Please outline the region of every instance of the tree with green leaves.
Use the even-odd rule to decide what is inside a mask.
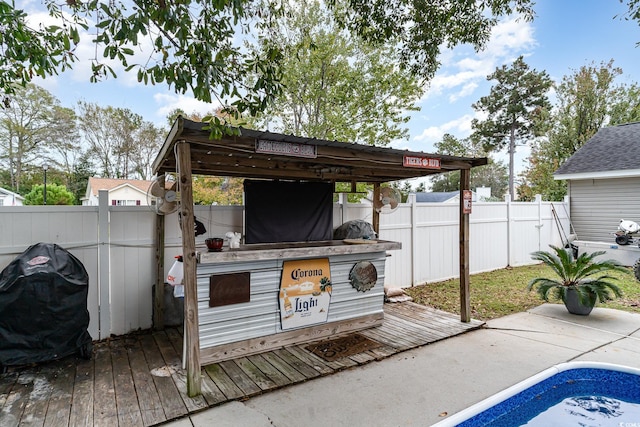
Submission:
[[[556,89],[557,102],[554,111],[546,120],[551,126],[545,138],[538,140],[532,147],[532,152],[529,158],[529,166],[522,174],[523,182],[519,190],[521,197],[531,201],[536,194],[541,194],[545,200],[562,200],[566,192],[566,182],[554,180],[553,173],[574,153],[602,127],[609,123],[614,124],[626,123],[628,119],[632,119],[640,107],[632,105],[638,94],[637,85],[615,85],[615,80],[623,72],[610,61],[599,65],[593,64],[585,66],[564,77]]]
[[[0,108],[0,167],[9,171],[10,177],[10,188],[15,192],[20,193],[24,173],[34,168],[39,168],[44,163],[55,163],[49,151],[70,143],[73,139],[73,133],[67,134],[70,130],[70,124],[67,120],[73,117],[69,110],[61,107],[59,100],[43,88],[29,83],[26,87],[17,89],[15,98],[8,107]]]
[[[520,55],[509,68],[505,65],[498,68],[486,78],[491,81],[496,79],[496,83],[490,90],[490,94],[481,98],[478,102],[473,104],[473,108],[487,117],[483,119],[473,119],[472,124],[474,131],[473,137],[482,142],[484,149],[488,152],[498,151],[506,147],[509,154],[509,190],[511,201],[515,200],[514,157],[517,144],[527,144],[531,138],[539,136],[542,132],[544,123],[542,119],[551,106],[548,100],[547,94],[552,85],[552,80],[545,71],[531,70]]]
[[[263,57],[253,56],[244,49],[241,34],[246,35],[257,29],[269,30],[273,17],[282,13],[277,2],[200,0],[145,2],[125,2],[102,0],[56,2],[52,0],[42,1],[57,24],[30,27],[27,13],[4,0],[0,0],[0,25],[8,29],[0,33],[0,85],[5,95],[6,102],[10,102],[16,85],[23,85],[31,81],[34,76],[45,78],[71,68],[77,58],[75,52],[82,39],[86,38],[95,44],[96,55],[92,60],[92,81],[115,77],[118,68],[137,73],[138,81],[144,84],[165,84],[177,93],[191,92],[198,100],[236,106],[237,111],[253,114],[262,109],[280,87],[278,67],[281,56],[277,50],[268,50]],[[141,51],[147,57],[141,61],[134,62]]]
[[[640,87],[637,83],[627,84],[623,84],[617,87],[615,91],[614,99],[610,107],[609,116],[609,126],[640,121]]]
[[[433,77],[440,64],[438,59],[442,49],[449,49],[460,44],[470,44],[479,52],[489,40],[492,29],[501,17],[516,14],[524,20],[530,20],[534,17],[533,2],[526,0],[504,1],[500,0],[484,1],[439,1],[429,0],[418,2],[410,0],[402,0],[391,3],[387,0],[329,0],[340,24],[369,43],[381,45],[390,42],[395,46],[398,52],[400,63],[416,75],[428,80]]]
[[[479,187],[487,187],[491,188],[492,197],[502,198],[507,190],[508,178],[506,167],[502,162],[496,161],[489,157],[488,164],[480,167],[472,168],[470,178],[470,186],[473,190]],[[436,152],[440,154],[465,157],[481,157],[486,155],[482,147],[469,138],[459,139],[450,134],[445,134],[440,142],[435,144]],[[460,189],[460,171],[454,171],[436,175],[431,178],[431,190],[435,192],[446,192],[455,191]]]
[[[52,183],[46,185],[46,205],[74,205],[74,195],[64,186]],[[44,184],[42,185],[37,185],[33,186],[30,192],[26,194],[24,204],[27,205],[44,205]]]
[[[143,120],[141,116],[132,112],[128,109],[109,107],[102,107],[92,103],[79,102],[78,127],[83,139],[87,143],[91,158],[99,168],[102,177],[109,178],[127,178],[148,179],[151,174],[150,165],[163,141],[163,131],[151,123]]]
[[[282,52],[276,47],[249,51],[243,48],[246,39],[257,38],[268,41],[280,25],[279,18],[287,11],[278,0],[187,0],[183,1],[125,2],[110,0],[68,1],[42,0],[55,23],[30,25],[29,15],[6,0],[0,1],[0,87],[5,102],[10,104],[17,86],[28,84],[36,76],[43,78],[61,73],[75,65],[76,51],[82,40],[89,39],[95,46],[95,56],[92,60],[92,82],[116,76],[119,69],[136,73],[141,84],[164,84],[178,93],[192,93],[196,99],[233,107],[232,113],[252,116],[264,109],[280,90]],[[529,20],[533,15],[532,0],[494,0],[490,2],[451,2],[429,1],[418,4],[409,0],[402,0],[391,8],[386,1],[333,0],[328,3],[343,25],[369,42],[394,45],[399,48],[401,65],[426,79],[432,77],[439,65],[438,56],[441,48],[451,48],[459,44],[470,43],[480,50],[489,39],[491,29],[501,17],[516,13]],[[212,137],[231,130],[220,121],[212,130]]]
[[[337,26],[331,14],[319,0],[304,0],[288,7],[289,12],[280,19],[280,24],[268,44],[263,43],[255,48],[263,51],[275,44],[284,55],[282,80],[283,90],[259,117],[257,127],[275,128],[281,132],[324,139],[366,143],[372,145],[388,145],[391,141],[408,137],[408,130],[400,126],[408,121],[408,112],[418,110],[415,105],[423,92],[413,75],[397,67],[398,59],[394,48],[382,46],[373,48],[352,38]]]
[[[95,170],[93,169],[93,165],[89,158],[90,157],[89,152],[85,151],[78,158],[74,164],[73,171],[71,176],[67,183],[68,190],[74,194],[75,202],[78,204],[82,204],[82,198],[86,196],[87,185],[90,177],[95,176]]]

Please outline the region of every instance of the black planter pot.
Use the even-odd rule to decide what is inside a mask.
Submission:
[[[571,288],[567,290],[564,300],[563,299],[564,303],[569,313],[579,315],[589,315],[595,305],[596,300],[595,295],[592,295],[590,299],[589,304],[583,304],[580,300],[578,291]]]

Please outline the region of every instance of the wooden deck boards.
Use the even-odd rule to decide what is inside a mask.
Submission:
[[[385,316],[383,325],[359,332],[383,345],[377,348],[331,362],[325,360],[306,350],[306,344],[283,347],[272,351],[226,361],[203,367],[202,395],[190,399],[186,394],[186,372],[181,368],[182,338],[181,330],[175,328],[157,332],[147,331],[94,343],[94,357],[90,361],[72,357],[28,367],[10,368],[8,372],[0,375],[0,423],[3,427],[22,426],[151,426],[232,400],[242,399],[388,357],[399,352],[431,343],[481,327],[484,322],[461,323],[458,316],[409,302],[384,305]]]

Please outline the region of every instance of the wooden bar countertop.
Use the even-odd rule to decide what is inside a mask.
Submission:
[[[293,242],[250,244],[246,244],[234,249],[224,246],[221,252],[210,252],[205,248],[198,253],[198,262],[202,264],[211,263],[219,263],[239,261],[317,257],[348,254],[354,254],[385,251],[390,250],[397,250],[402,248],[402,243],[380,240],[345,239],[343,240],[335,240],[304,242]]]

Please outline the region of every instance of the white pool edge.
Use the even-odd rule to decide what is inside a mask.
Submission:
[[[433,425],[433,427],[450,427],[455,426],[492,407],[533,386],[561,372],[572,369],[601,369],[633,374],[640,376],[640,369],[614,364],[601,362],[579,361],[573,361],[555,365],[485,399],[469,407],[464,409]]]

